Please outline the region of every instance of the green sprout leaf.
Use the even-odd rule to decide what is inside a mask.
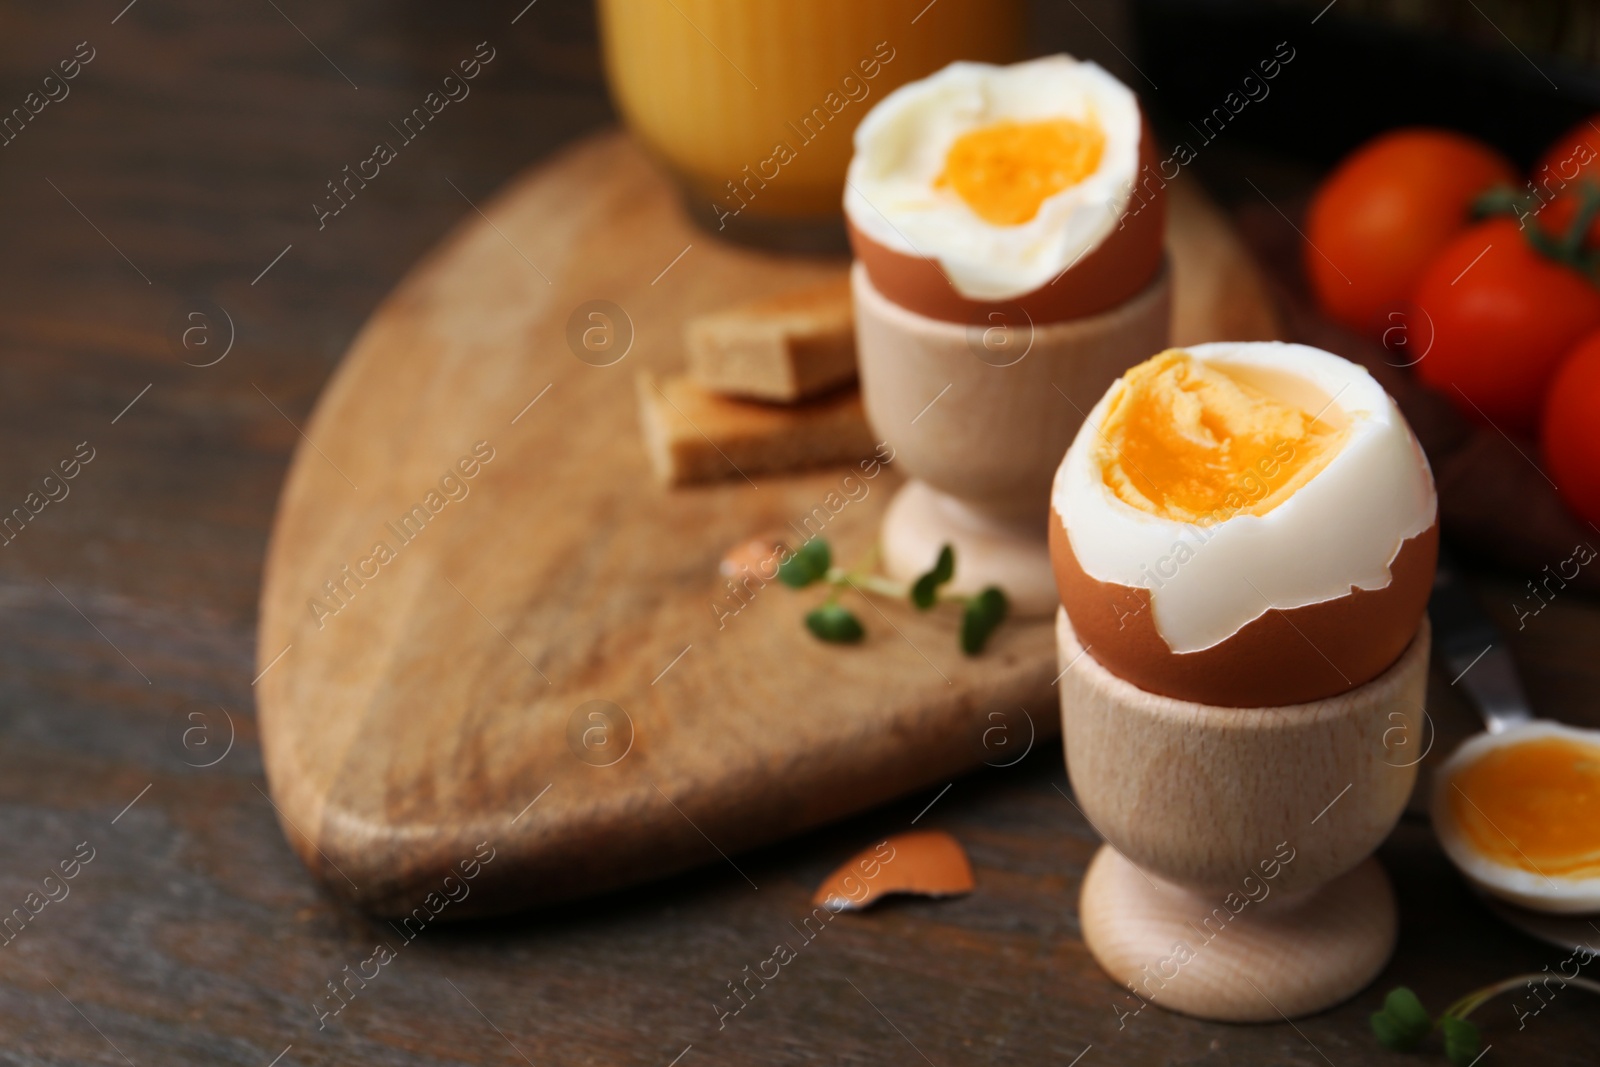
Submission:
[[[826,577],[831,565],[831,550],[827,541],[817,538],[812,538],[804,543],[787,559],[780,564],[777,577],[785,584],[793,588],[803,588]]]
[[[926,610],[932,607],[936,601],[939,587],[952,579],[954,570],[954,553],[951,545],[945,544],[941,548],[936,564],[933,568],[919,577],[910,589],[910,599],[919,610]]]
[[[990,585],[967,602],[962,621],[960,639],[962,649],[968,656],[975,656],[981,653],[992,633],[1005,620],[1008,610],[1008,603],[1004,593],[997,587]]]
[[[1482,1051],[1482,1041],[1480,1031],[1475,1024],[1465,1019],[1445,1014],[1440,1021],[1440,1027],[1443,1034],[1446,1057],[1456,1067],[1469,1067],[1477,1061]]]
[[[834,601],[829,601],[805,615],[805,624],[814,635],[825,642],[847,644],[857,643],[864,637],[865,631],[857,617],[846,608]]]
[[[1391,990],[1385,999],[1383,1008],[1370,1016],[1371,1027],[1379,1042],[1389,1049],[1402,1052],[1415,1050],[1432,1029],[1432,1020],[1418,998],[1409,988],[1402,986]]]

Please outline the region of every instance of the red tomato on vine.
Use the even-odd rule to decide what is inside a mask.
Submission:
[[[1586,182],[1600,186],[1600,114],[1581,121],[1554,141],[1531,171],[1529,187],[1520,212],[1535,219],[1545,232],[1554,236],[1568,233],[1582,205],[1582,185]],[[1588,228],[1586,240],[1591,247],[1600,247],[1600,219],[1596,219]]]
[[[1445,246],[1427,267],[1413,296],[1418,313],[1432,321],[1433,343],[1414,370],[1423,381],[1447,394],[1468,415],[1512,433],[1532,434],[1548,388],[1562,360],[1583,337],[1600,327],[1600,291],[1589,254],[1552,240],[1532,226],[1525,230],[1514,218],[1495,218],[1470,227]]]
[[[1325,314],[1373,337],[1390,325],[1386,315],[1402,308],[1431,260],[1446,243],[1469,224],[1473,203],[1489,189],[1517,183],[1516,170],[1500,153],[1476,140],[1445,130],[1418,128],[1385,133],[1354,151],[1318,186],[1307,215],[1304,263],[1316,299]]]

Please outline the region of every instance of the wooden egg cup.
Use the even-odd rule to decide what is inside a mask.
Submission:
[[[1392,954],[1397,934],[1397,909],[1387,877],[1371,854],[1396,823],[1412,791],[1417,766],[1403,755],[1421,748],[1430,633],[1426,617],[1402,657],[1381,676],[1342,695],[1299,705],[1245,709],[1210,706],[1148,693],[1108,672],[1080,647],[1063,609],[1057,619],[1063,737],[1069,777],[1084,815],[1106,841],[1089,864],[1080,893],[1080,920],[1085,941],[1102,969],[1129,990],[1118,1015],[1150,1003],[1191,1016],[1222,1021],[1270,1021],[1316,1013],[1352,996],[1373,980]]]
[[[970,325],[933,319],[905,309],[880,294],[858,262],[852,270],[860,383],[867,413],[875,432],[893,448],[895,461],[913,476],[888,506],[881,533],[884,568],[894,578],[909,582],[933,566],[943,543],[955,546],[956,568],[951,591],[971,594],[990,584],[1002,587],[1016,616],[1046,617],[1059,603],[1047,546],[1049,495],[1054,473],[1084,418],[1120,373],[1168,346],[1171,300],[1170,271],[1166,265],[1144,291],[1105,313],[1065,322],[1031,325],[1021,316]]]

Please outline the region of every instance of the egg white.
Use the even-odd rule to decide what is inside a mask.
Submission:
[[[879,244],[908,255],[936,260],[957,291],[968,299],[1003,302],[1042,287],[1101,244],[1119,225],[1131,199],[1139,161],[1141,114],[1135,94],[1098,65],[1058,55],[1006,66],[959,61],[887,95],[864,118],[854,133],[854,155],[848,170],[844,206],[852,225]],[[1015,226],[997,226],[978,216],[953,189],[934,186],[953,143],[963,134],[1007,120],[1025,122],[1062,118],[1095,122],[1106,135],[1099,167],[1082,181],[1046,199],[1034,219]]]
[[[1197,652],[1219,644],[1271,609],[1293,609],[1346,596],[1354,589],[1382,589],[1391,581],[1390,566],[1405,540],[1425,532],[1435,521],[1437,505],[1431,470],[1407,423],[1383,388],[1360,366],[1313,347],[1275,342],[1194,345],[1185,351],[1198,362],[1208,363],[1347,432],[1343,446],[1316,475],[1265,515],[1238,514],[1206,527],[1165,519],[1130,506],[1106,485],[1095,456],[1106,411],[1123,386],[1120,378],[1089,414],[1057,472],[1051,498],[1084,573],[1101,582],[1148,590],[1154,626],[1174,653]]]
[[[1575,729],[1551,721],[1534,721],[1497,734],[1480,734],[1464,742],[1436,772],[1431,806],[1434,828],[1447,855],[1472,883],[1491,895],[1537,911],[1565,914],[1600,913],[1600,877],[1580,878],[1550,877],[1494,861],[1476,850],[1453,816],[1449,800],[1455,775],[1490,750],[1509,743],[1547,736],[1564,737],[1593,747],[1596,743],[1594,732]]]

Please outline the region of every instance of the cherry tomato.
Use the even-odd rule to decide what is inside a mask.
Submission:
[[[1583,340],[1563,362],[1551,384],[1543,415],[1541,445],[1546,468],[1568,506],[1580,517],[1590,523],[1600,526],[1600,333],[1593,333]]]
[[[1600,114],[1580,122],[1553,142],[1532,170],[1530,180],[1536,191],[1549,195],[1582,176],[1600,179]]]
[[[1571,227],[1581,201],[1576,194],[1579,182],[1592,182],[1600,190],[1600,114],[1579,123],[1555,141],[1532,170],[1526,192],[1535,198],[1529,206],[1529,211],[1545,231],[1555,237],[1564,236]],[[1592,247],[1600,247],[1600,217],[1587,230],[1587,242]]]
[[[1516,185],[1518,180],[1512,165],[1494,149],[1470,138],[1444,130],[1418,128],[1393,131],[1376,138],[1349,155],[1319,187],[1310,204],[1304,260],[1314,294],[1325,314],[1374,337],[1384,329],[1388,313],[1401,309],[1433,256],[1468,223],[1471,204],[1481,193],[1497,185]]]
[[[1414,369],[1421,379],[1448,395],[1465,414],[1511,433],[1532,433],[1548,386],[1562,359],[1580,339],[1600,326],[1600,288],[1578,271],[1535,250],[1516,220],[1502,216],[1474,225],[1446,245],[1426,269],[1416,289],[1413,330],[1426,335],[1431,322],[1431,343]]]

